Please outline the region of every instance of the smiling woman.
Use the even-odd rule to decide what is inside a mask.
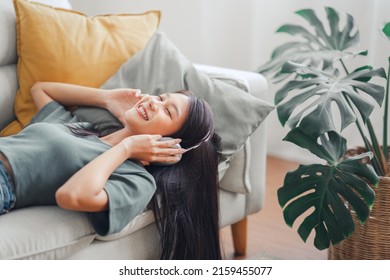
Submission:
[[[0,139],[0,150],[4,166],[9,166],[11,170],[4,169],[8,176],[12,175],[14,183],[1,187],[10,190],[15,199],[10,208],[8,200],[0,204],[8,206],[2,212],[29,206],[57,204],[62,208],[90,213],[92,225],[98,234],[105,235],[118,232],[146,207],[151,200],[156,219],[161,221],[159,227],[162,238],[162,259],[221,259],[218,229],[217,169],[218,163],[219,138],[214,132],[213,116],[209,106],[203,101],[188,92],[167,93],[157,97],[142,95],[139,90],[129,89],[106,90],[61,83],[39,82],[31,88],[31,95],[39,111],[30,124],[18,134]],[[95,106],[106,109],[122,122],[123,128],[104,135],[94,133],[93,126],[79,121],[67,108],[78,105]],[[170,166],[149,166],[147,171],[143,165],[155,162],[177,162],[185,151],[180,162]],[[163,136],[172,136],[171,140],[159,141]],[[180,142],[183,148],[173,147]],[[35,170],[33,175],[28,170]]]
[[[131,109],[126,112],[125,115],[127,127],[134,133],[147,133],[160,134],[164,136],[169,136],[175,133],[180,129],[187,117],[189,108],[189,98],[187,95],[176,93],[168,93],[157,96],[145,96]],[[135,117],[137,113],[139,117]]]

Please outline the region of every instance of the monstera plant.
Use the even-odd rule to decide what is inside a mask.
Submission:
[[[275,103],[279,120],[283,126],[287,125],[290,129],[284,140],[306,149],[322,160],[319,164],[300,165],[297,170],[287,173],[283,185],[278,191],[278,199],[283,211],[285,222],[291,227],[298,217],[304,217],[298,228],[298,233],[304,241],[315,231],[314,244],[318,249],[324,249],[345,239],[354,232],[355,226],[349,209],[353,209],[360,222],[364,223],[368,216],[375,200],[375,194],[373,190],[378,184],[379,176],[385,176],[388,172],[387,128],[388,92],[388,83],[384,68],[363,66],[349,72],[346,65],[347,60],[368,54],[367,50],[352,50],[359,44],[359,32],[353,17],[348,14],[342,14],[327,6],[325,10],[327,17],[327,29],[312,9],[299,10],[295,13],[306,20],[310,28],[288,23],[280,27],[277,32],[291,34],[296,40],[283,44],[275,49],[269,62],[259,68],[258,72],[268,75],[272,74],[272,80],[276,83],[285,82],[275,94]],[[342,130],[353,123],[362,137],[366,152],[352,156],[347,156],[347,140],[341,136]],[[369,117],[378,103],[381,107],[384,102],[383,141],[380,146]],[[390,36],[390,25],[386,25],[382,30],[386,35]],[[385,85],[387,80],[387,91],[381,84]]]

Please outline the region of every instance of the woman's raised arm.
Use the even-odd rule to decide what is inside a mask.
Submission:
[[[49,82],[37,82],[31,89],[31,94],[38,111],[48,103],[54,100],[66,107],[79,106],[90,106],[103,108],[108,110],[120,120],[123,116],[124,112],[136,104],[141,99],[141,91],[137,89],[116,89],[108,90],[83,86],[65,83]]]
[[[92,106],[104,108],[106,107],[106,101],[104,92],[106,90],[95,88],[87,87],[71,84],[51,82],[37,82],[31,89],[31,94],[34,102],[38,109],[40,109],[45,105],[50,102],[54,100],[65,106]]]

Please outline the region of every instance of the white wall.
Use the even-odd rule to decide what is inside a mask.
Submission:
[[[137,13],[152,9],[162,10],[162,15],[161,27],[185,55],[194,62],[253,71],[268,60],[273,49],[290,37],[286,35],[278,35],[274,33],[279,26],[285,23],[303,23],[304,21],[293,12],[303,8],[314,8],[319,16],[324,16],[323,7],[330,6],[339,11],[347,12],[354,16],[358,24],[361,35],[362,47],[370,50],[369,57],[361,60],[350,67],[351,69],[364,63],[368,63],[375,66],[387,66],[386,62],[390,52],[390,45],[388,41],[380,36],[378,30],[380,25],[386,21],[390,21],[390,1],[384,0],[297,0],[293,1],[289,0],[141,0],[70,0],[74,9],[81,11],[89,15],[112,13]],[[311,160],[308,154],[292,145],[281,141],[287,131],[279,125],[275,111],[269,116],[268,147],[268,153],[299,161],[306,162]],[[346,131],[345,136],[349,139],[351,144],[361,144],[360,138],[352,127]],[[270,85],[269,101],[273,101],[273,94],[278,86]],[[376,116],[373,121],[379,126],[381,122],[380,116]]]

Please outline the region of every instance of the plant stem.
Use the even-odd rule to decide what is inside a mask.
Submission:
[[[347,75],[349,75],[349,72],[346,67],[342,59],[340,59],[341,64],[343,68]]]
[[[383,170],[381,163],[380,155],[377,154],[366,136],[358,118],[356,118],[355,123],[364,142],[366,150],[372,152],[374,156],[373,157],[371,161],[373,166],[375,170],[378,175],[382,175],[384,171]],[[352,110],[355,111],[348,97],[344,92],[343,95],[347,103]],[[377,143],[377,138],[373,130],[371,134],[372,143],[373,142]],[[348,76],[349,72],[344,63],[342,59],[340,59],[340,62],[345,71]],[[372,127],[371,123],[369,119],[367,119],[367,122],[368,126]]]
[[[372,151],[374,155],[374,158],[377,159],[378,166],[377,167],[377,174],[381,176],[384,176],[387,172],[387,164],[381,148],[379,144],[375,135],[374,129],[370,121],[367,122],[367,126],[371,139],[372,147]]]
[[[389,86],[390,78],[389,80],[390,68],[390,56],[389,58],[389,63],[387,75],[387,81],[386,90],[384,107],[383,134],[383,143],[382,141],[383,146],[382,147],[384,156],[386,160],[387,163],[389,159],[388,148],[387,130],[388,118],[388,106],[389,90]]]

